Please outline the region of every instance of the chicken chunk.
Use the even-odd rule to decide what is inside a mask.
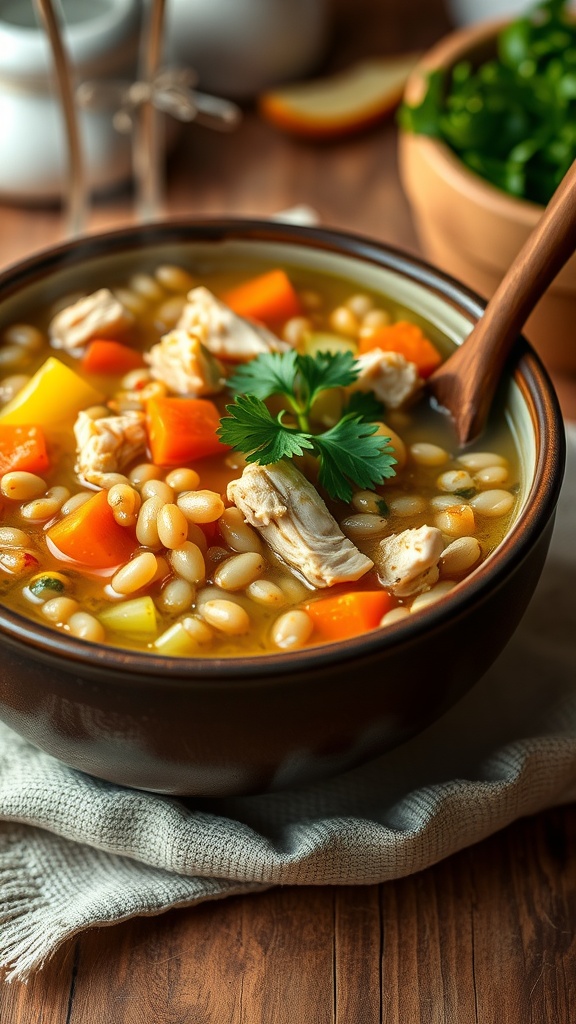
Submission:
[[[385,351],[376,348],[357,357],[360,373],[358,378],[352,386],[353,390],[373,391],[377,398],[389,409],[396,409],[403,405],[420,391],[423,381],[418,372],[417,366],[398,353]]]
[[[81,410],[73,427],[77,445],[77,458],[74,470],[82,481],[104,487],[107,474],[119,472],[145,450],[147,438],[144,413],[137,411],[130,411],[121,415],[106,417],[94,420],[85,412]]]
[[[55,315],[49,326],[49,333],[53,347],[71,350],[84,345],[93,338],[98,337],[106,338],[115,337],[126,332],[134,323],[134,316],[107,288],[103,288],[78,300]]]
[[[407,597],[425,590],[436,582],[438,575],[437,564],[444,546],[441,531],[437,528],[424,525],[417,529],[408,529],[399,534],[389,536],[380,542],[375,557],[377,569],[381,583],[394,594],[399,597]]]
[[[235,362],[246,362],[262,353],[286,351],[291,347],[267,329],[235,314],[231,309],[218,299],[206,287],[197,287],[188,292],[187,301],[179,320],[176,325],[176,329],[185,331],[200,341],[208,351],[217,357]]]
[[[151,368],[152,376],[165,384],[169,390],[177,394],[196,397],[218,393],[223,389],[225,373],[222,365],[216,357],[212,355],[199,339],[180,327],[162,336],[160,343],[153,345],[145,359]]]
[[[285,461],[268,466],[250,465],[245,468],[241,478],[228,484],[228,497],[242,512],[249,523],[257,529],[267,544],[289,565],[300,572],[311,585],[317,588],[359,579],[373,566],[373,562],[358,550],[350,540],[345,537],[320,496],[312,485],[295,466]]]

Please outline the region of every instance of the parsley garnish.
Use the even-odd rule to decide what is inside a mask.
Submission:
[[[332,498],[350,502],[353,485],[364,489],[375,486],[394,475],[395,458],[388,438],[375,434],[378,428],[374,420],[383,414],[381,404],[369,393],[353,393],[338,423],[324,432],[315,433],[312,428],[314,402],[321,392],[337,387],[347,387],[357,379],[359,371],[352,352],[318,353],[314,357],[291,351],[283,354],[265,353],[238,369],[227,384],[237,398],[225,408],[229,415],[221,419],[218,435],[223,442],[244,453],[249,463],[269,464],[310,451],[319,459],[319,482]],[[274,417],[263,401],[273,395],[283,395],[288,407]],[[283,419],[291,415],[296,425],[286,424]]]

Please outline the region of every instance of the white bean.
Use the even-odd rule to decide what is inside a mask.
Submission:
[[[164,611],[171,614],[178,614],[186,610],[191,608],[195,594],[194,587],[186,580],[179,578],[171,580],[166,584],[158,598],[157,602]]]
[[[67,623],[70,633],[76,637],[99,643],[105,641],[105,630],[101,623],[93,616],[87,612],[79,611],[70,616]]]
[[[139,295],[151,301],[158,301],[163,298],[165,294],[164,290],[158,282],[150,275],[142,273],[138,273],[133,275],[130,279],[129,284],[131,289]]]
[[[141,489],[142,485],[149,481],[158,479],[158,468],[156,465],[149,463],[143,463],[134,467],[129,474],[129,480],[134,486]]]
[[[365,293],[355,293],[346,300],[345,305],[354,315],[362,323],[365,316],[374,309],[374,301],[371,296]]]
[[[268,607],[280,607],[286,603],[286,597],[280,587],[273,582],[265,579],[255,579],[246,589],[246,594],[251,600],[260,605]]]
[[[450,458],[449,453],[439,446],[431,443],[423,442],[418,442],[411,445],[409,450],[412,460],[418,465],[433,467],[438,467],[445,464]]]
[[[388,531],[388,522],[384,517],[367,512],[349,516],[340,522],[340,526],[344,533],[352,538],[363,539],[377,538],[385,535]]]
[[[80,607],[78,602],[71,598],[67,597],[55,597],[45,602],[42,606],[42,614],[52,622],[58,625],[62,625],[66,624],[70,617],[78,611]]]
[[[115,297],[131,312],[137,316],[145,312],[148,307],[148,303],[144,296],[138,294],[134,291],[127,288],[116,287],[114,290]]]
[[[157,497],[152,497],[144,500],[138,514],[136,526],[136,536],[140,544],[146,547],[153,548],[157,548],[161,546],[159,538],[157,522],[158,515],[163,503],[161,499]]]
[[[301,609],[293,609],[284,613],[277,618],[272,626],[271,637],[274,645],[283,650],[292,650],[301,648],[307,643],[313,631],[313,623],[309,615]]]
[[[11,547],[25,547],[31,544],[31,539],[28,534],[20,529],[11,527],[0,527],[0,548]]]
[[[294,576],[287,576],[279,578],[277,582],[288,601],[294,603],[305,600],[310,595],[310,591],[301,580]]]
[[[414,612],[422,609],[432,604],[450,592],[455,586],[455,582],[444,581],[437,584],[428,591],[418,595],[412,602],[411,611]]]
[[[5,404],[12,400],[30,380],[30,376],[25,374],[14,374],[6,377],[0,381],[0,403]]]
[[[186,541],[179,548],[168,551],[168,559],[173,570],[176,574],[191,583],[198,583],[205,579],[205,563],[203,554],[198,545],[190,541]]]
[[[429,504],[432,509],[436,511],[441,511],[455,506],[455,498],[453,494],[444,493],[446,494],[434,495],[429,500]],[[468,501],[458,496],[459,505],[463,505],[468,504]]]
[[[474,489],[474,483],[469,473],[464,470],[449,470],[439,476],[436,481],[438,488],[442,491],[452,493]]]
[[[329,318],[329,322],[332,329],[338,333],[351,337],[357,337],[360,325],[357,318],[351,310],[345,306],[339,306],[334,309]]]
[[[124,595],[129,595],[149,584],[157,573],[157,558],[152,552],[142,552],[136,555],[116,572],[111,581],[111,587],[117,593]]]
[[[220,494],[210,490],[190,490],[178,495],[177,504],[188,521],[195,523],[212,523],[219,519],[225,511],[225,506]]]
[[[127,484],[117,484],[110,488],[107,495],[107,501],[112,510],[115,521],[120,525],[128,527],[133,527],[137,521],[142,502],[140,495],[136,489],[131,485]]]
[[[172,549],[181,547],[183,543],[187,540],[188,532],[188,523],[183,513],[175,503],[167,503],[163,505],[158,514],[157,521],[157,525],[159,540],[164,547]]]
[[[282,334],[283,339],[294,348],[301,346],[312,330],[312,323],[308,318],[300,316],[295,316],[288,320],[283,327]]]
[[[425,499],[419,495],[400,495],[388,500],[389,509],[395,515],[403,518],[422,514],[426,510],[427,504]]]
[[[360,330],[360,337],[368,336],[372,334],[380,327],[388,326],[392,321],[391,314],[385,309],[378,307],[367,311],[362,318]]]
[[[457,461],[467,469],[474,472],[487,467],[497,465],[504,466],[508,465],[507,459],[500,455],[490,452],[470,452],[462,454],[458,457]]]
[[[29,364],[32,358],[32,354],[26,349],[18,345],[3,345],[0,349],[0,372],[4,372],[7,369],[15,369],[13,370],[23,369]]]
[[[186,301],[184,296],[174,295],[167,299],[158,307],[155,317],[155,323],[159,328],[172,329],[175,327],[182,313]]]
[[[481,548],[477,538],[470,536],[463,536],[456,539],[445,548],[439,559],[439,567],[443,576],[461,575],[473,567],[478,561],[481,555]]]
[[[219,528],[225,543],[233,550],[238,552],[251,551],[262,553],[262,546],[259,536],[253,528],[245,522],[241,511],[235,507],[225,509],[219,520]]]
[[[508,479],[509,474],[508,469],[504,466],[489,466],[478,471],[474,476],[474,482],[478,488],[492,488],[496,485],[505,483]]]
[[[249,632],[251,626],[250,617],[244,608],[233,602],[225,599],[216,599],[205,602],[202,606],[201,612],[206,621],[215,628],[229,635],[241,635]]]
[[[213,633],[207,623],[197,616],[187,616],[182,620],[182,624],[187,633],[199,644],[207,644],[211,642],[213,638]]]
[[[141,496],[145,500],[154,497],[159,498],[163,504],[174,502],[174,491],[169,485],[162,480],[158,479],[148,479],[142,485],[140,489]]]
[[[265,569],[266,565],[264,558],[258,553],[252,552],[244,552],[233,556],[220,563],[214,574],[214,582],[222,589],[229,591],[241,590],[245,588],[260,576]]]
[[[406,607],[398,606],[385,613],[381,619],[379,624],[382,628],[388,626],[409,617],[410,611]]]
[[[37,328],[29,324],[21,323],[15,323],[10,326],[4,331],[3,340],[8,345],[20,346],[32,353],[37,353],[41,351],[46,341],[44,334]]]
[[[178,494],[185,491],[196,490],[200,481],[200,476],[194,469],[186,467],[179,467],[172,470],[166,475],[165,482]]]
[[[194,287],[195,280],[190,273],[185,269],[177,265],[167,264],[162,264],[155,269],[155,277],[163,287],[169,291],[180,292],[187,292]]]
[[[61,502],[56,498],[44,496],[28,502],[20,507],[20,515],[25,519],[32,522],[40,522],[49,520],[61,509]]]
[[[66,515],[78,508],[93,496],[93,492],[77,492],[65,501],[61,508],[62,515]]]
[[[492,489],[483,491],[471,499],[470,503],[473,508],[479,515],[491,518],[499,517],[508,514],[513,508],[515,501],[515,496],[508,491],[499,489]]]
[[[355,510],[360,513],[372,513],[381,516],[386,514],[387,505],[383,498],[375,492],[368,490],[362,490],[354,493],[352,497],[351,503]]]
[[[46,490],[46,484],[44,480],[35,474],[24,471],[13,471],[4,474],[0,481],[0,489],[6,498],[16,501],[25,501],[41,496]]]

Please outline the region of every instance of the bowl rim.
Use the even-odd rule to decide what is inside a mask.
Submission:
[[[56,632],[0,604],[0,636],[7,647],[50,665],[84,676],[101,678],[106,669],[114,675],[114,683],[184,686],[199,689],[221,685],[267,685],[314,668],[326,670],[333,665],[371,656],[390,647],[409,645],[421,630],[430,634],[467,613],[471,606],[486,599],[524,559],[554,514],[562,480],[565,457],[565,436],[559,404],[546,368],[522,335],[510,364],[511,374],[518,385],[529,414],[536,439],[537,457],[533,477],[521,512],[503,541],[456,591],[443,596],[437,603],[392,625],[360,636],[288,652],[221,658],[172,657],[81,640]],[[84,236],[40,251],[0,272],[0,303],[27,285],[85,261],[107,255],[116,256],[168,244],[208,242],[267,242],[329,252],[403,275],[448,302],[473,323],[487,304],[475,292],[419,257],[366,236],[328,228],[298,226],[267,219],[226,217],[176,218]]]
[[[403,144],[418,145],[438,175],[446,179],[454,189],[499,217],[519,222],[528,229],[533,228],[541,217],[545,206],[527,199],[513,196],[493,184],[466,166],[452,149],[441,139],[401,129],[400,138]],[[477,47],[487,43],[496,36],[497,32],[512,22],[511,18],[497,18],[460,27],[447,34],[425,52],[410,73],[406,82],[403,99],[409,103],[416,102],[422,95],[426,85],[426,75],[431,71],[442,68],[447,70]]]

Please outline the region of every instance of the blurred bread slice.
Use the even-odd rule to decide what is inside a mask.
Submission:
[[[277,127],[292,134],[317,139],[330,139],[360,131],[379,121],[391,113],[401,100],[406,80],[420,55],[416,53],[368,59],[354,65],[344,71],[325,78],[296,83],[265,92],[259,98],[258,104],[261,115]]]

